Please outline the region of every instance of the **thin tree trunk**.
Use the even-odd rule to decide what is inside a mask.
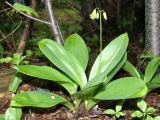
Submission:
[[[25,49],[26,45],[26,42],[30,35],[31,29],[33,22],[33,20],[29,18],[28,17],[27,24],[26,23],[25,28],[22,35],[19,45],[17,51],[19,53],[23,53]],[[32,0],[31,5],[31,6],[34,10],[36,7],[36,0]]]
[[[157,56],[158,55],[160,55],[160,0],[145,0],[145,26],[146,34],[145,32],[146,36],[145,35],[146,43],[146,50],[150,50],[153,54]]]
[[[44,0],[45,4],[46,7],[48,12],[49,18],[51,24],[51,28],[53,36],[54,36],[56,41],[60,44],[63,44],[64,42],[61,32],[59,28],[59,26],[55,16],[54,16],[52,4],[52,0]]]

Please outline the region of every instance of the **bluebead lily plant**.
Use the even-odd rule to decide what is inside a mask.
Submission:
[[[89,56],[87,47],[84,41],[78,34],[74,34],[68,37],[65,41],[64,46],[61,45],[52,40],[48,39],[44,39],[39,42],[38,45],[43,54],[58,68],[58,70],[54,68],[47,66],[25,65],[20,65],[15,68],[20,72],[27,75],[47,80],[53,81],[62,86],[68,93],[71,99],[69,100],[53,92],[43,92],[37,91],[25,92],[21,92],[14,97],[11,102],[10,106],[18,108],[28,106],[46,108],[55,106],[58,104],[62,104],[69,108],[70,110],[75,111],[77,110],[81,103],[84,103],[84,107],[87,112],[93,107],[103,100],[111,100],[128,99],[141,97],[146,94],[147,88],[144,82],[140,79],[136,77],[126,77],[111,81],[113,77],[120,69],[124,64],[126,62],[127,56],[126,50],[128,45],[128,37],[127,33],[122,34],[116,38],[111,42],[102,50],[102,29],[100,31],[100,53],[94,63],[92,67],[88,79],[86,76],[85,71],[87,67]],[[96,9],[96,14],[99,13],[99,18],[102,23],[102,14],[106,18],[105,14],[101,11]],[[100,27],[102,28],[102,25],[100,22]]]

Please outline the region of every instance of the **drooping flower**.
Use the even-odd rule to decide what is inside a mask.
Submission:
[[[94,20],[95,19],[99,19],[99,13],[95,8],[91,14],[90,13],[90,18]]]

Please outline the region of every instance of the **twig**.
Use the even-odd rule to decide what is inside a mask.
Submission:
[[[7,8],[2,10],[1,9],[0,13],[11,9],[12,8]]]
[[[36,18],[26,14],[23,12],[18,10],[12,5],[8,2],[6,1],[5,3],[16,10],[16,11],[25,16],[36,21],[46,24],[50,25],[50,23]]]
[[[52,0],[44,0],[45,2],[46,8],[47,8],[50,21],[51,24],[50,24],[53,36],[54,36],[56,40],[59,44],[63,44],[64,42],[61,32],[59,28],[58,22],[57,21],[52,10],[53,10],[52,5]]]
[[[6,39],[5,41],[6,43],[8,48],[11,49],[12,49],[12,48],[10,44]],[[0,31],[0,32],[3,38],[5,37],[5,36],[1,30]]]
[[[19,25],[10,33],[6,36],[4,38],[0,39],[0,41],[2,41],[6,39],[16,32],[21,25],[22,24],[22,20]]]

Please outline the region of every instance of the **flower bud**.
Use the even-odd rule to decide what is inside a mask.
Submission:
[[[106,12],[103,12],[103,16],[105,20],[107,20],[107,16]]]

